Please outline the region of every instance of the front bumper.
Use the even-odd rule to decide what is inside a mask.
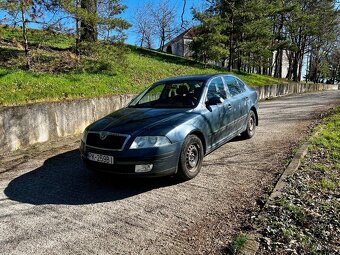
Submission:
[[[87,167],[92,170],[102,172],[122,175],[145,176],[159,176],[172,175],[176,173],[181,149],[181,143],[176,143],[161,147],[156,148],[134,149],[125,149],[122,151],[112,151],[99,149],[88,146],[81,140],[80,150],[82,158]],[[112,156],[114,157],[114,164],[109,164],[101,163],[89,160],[87,157],[88,152]],[[135,173],[135,165],[145,165],[147,164],[152,164],[153,166],[150,172]]]

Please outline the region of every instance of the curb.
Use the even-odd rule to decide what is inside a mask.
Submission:
[[[320,132],[316,132],[308,138],[308,140],[301,145],[298,149],[293,158],[279,179],[266,202],[261,211],[257,217],[257,219],[263,218],[262,213],[263,209],[267,207],[272,204],[277,197],[281,196],[283,188],[287,185],[287,178],[293,175],[297,171],[301,164],[302,159],[305,157],[308,151],[308,148],[311,143],[312,138],[316,136]],[[258,240],[263,236],[255,230],[255,233],[249,234],[248,239],[244,245],[244,246],[240,252],[240,254],[245,255],[255,255],[260,247],[260,243]]]

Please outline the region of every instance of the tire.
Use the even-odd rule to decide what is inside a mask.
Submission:
[[[248,139],[252,138],[255,134],[256,124],[256,116],[255,114],[251,109],[248,115],[247,122],[247,127],[245,131],[241,134],[243,138]]]
[[[193,135],[190,135],[185,139],[180,156],[178,170],[177,175],[180,179],[185,181],[193,178],[200,172],[202,165],[203,158],[204,154],[202,142],[197,136]]]

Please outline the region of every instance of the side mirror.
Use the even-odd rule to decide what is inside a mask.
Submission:
[[[218,96],[213,96],[215,97],[210,98],[206,103],[207,106],[216,105],[222,104],[224,101],[224,99]]]

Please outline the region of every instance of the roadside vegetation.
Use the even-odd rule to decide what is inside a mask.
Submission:
[[[240,253],[240,252],[244,247],[248,239],[248,236],[246,234],[240,233],[235,237],[235,238],[228,248],[227,250],[227,254],[235,255]]]
[[[30,71],[25,70],[25,55],[20,33],[20,29],[15,29],[11,27],[0,26],[0,91],[0,105],[9,105],[41,101],[49,101],[133,93],[137,93],[156,80],[172,76],[211,73],[218,73],[225,72],[225,70],[214,66],[207,67],[199,62],[152,50],[116,43],[99,42],[90,44],[84,44],[81,49],[81,57],[73,52],[74,37],[58,33],[54,34],[39,30],[28,30],[28,37],[30,37],[31,67]],[[257,86],[287,82],[286,80],[274,78],[269,76],[237,72],[236,74],[252,86]]]
[[[263,229],[262,233],[264,237],[261,243],[260,254],[339,254],[340,224],[340,202],[339,204],[340,190],[340,107],[337,107],[334,113],[323,120],[321,124],[316,128],[317,136],[313,138],[312,143],[304,160],[297,172],[290,178],[288,187],[284,191],[282,197],[264,211],[264,222],[261,222]]]

